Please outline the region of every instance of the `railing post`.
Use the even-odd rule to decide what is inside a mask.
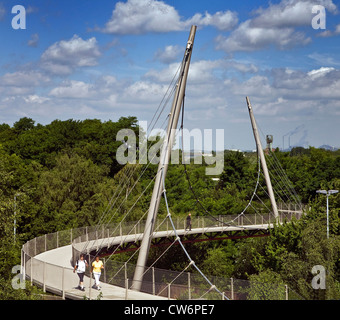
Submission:
[[[171,285],[169,282],[168,287],[168,300],[172,299],[171,298]]]
[[[288,285],[285,285],[285,292],[286,300],[289,300],[288,291]]]
[[[65,287],[64,289],[65,283],[65,269],[63,266],[62,271],[62,299],[65,300]]]
[[[90,277],[89,288],[89,300],[91,300],[91,296],[92,286],[92,273],[90,273]]]
[[[233,278],[230,278],[231,282],[231,300],[234,300],[234,283]]]
[[[46,293],[46,262],[43,262],[43,292]]]
[[[33,259],[35,258],[31,257],[30,262],[31,267],[30,274],[31,286],[33,286]]]
[[[26,261],[25,255],[26,255],[24,251],[24,247],[23,245],[22,252],[22,268],[23,268],[21,272],[23,275],[23,279],[25,282],[26,278],[26,264],[25,259]]]
[[[125,300],[129,299],[128,298],[128,284],[129,282],[128,277],[125,281],[125,288],[126,286],[125,295]]]
[[[152,292],[154,296],[155,294],[155,274],[154,267],[152,267]]]
[[[104,257],[103,261],[104,259],[104,266],[105,266],[103,270],[104,283],[106,283],[106,260]]]
[[[189,271],[188,274],[188,299],[191,300],[191,276]]]

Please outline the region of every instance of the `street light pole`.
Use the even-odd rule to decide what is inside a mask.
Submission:
[[[329,237],[329,199],[328,199],[331,194],[334,194],[339,192],[339,190],[327,190],[329,191],[323,190],[317,190],[316,192],[321,194],[325,194],[326,196],[326,208],[327,226],[327,240]]]

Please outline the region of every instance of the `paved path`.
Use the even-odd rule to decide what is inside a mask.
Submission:
[[[87,252],[88,253],[94,250],[98,251],[99,249],[112,246],[118,245],[122,243],[136,242],[142,239],[144,233],[139,233],[133,234],[112,237],[95,240],[90,240],[86,242],[75,243],[74,248],[83,253]],[[176,230],[178,236],[182,236],[187,235],[194,234],[215,233],[219,233],[231,231],[248,230],[266,230],[273,227],[273,224],[257,224],[259,225],[237,226],[214,226],[198,228],[194,228],[190,231],[184,229]],[[175,233],[172,229],[167,231],[160,231],[154,232],[152,237],[153,239],[160,238],[175,237]]]
[[[33,281],[45,287],[47,291],[54,292],[66,298],[75,299],[87,299],[118,300],[126,299],[131,300],[144,300],[167,299],[167,298],[156,296],[150,294],[134,291],[101,282],[102,291],[92,288],[95,280],[85,276],[84,278],[85,292],[77,289],[79,279],[76,273],[73,273],[73,268],[71,263],[72,257],[72,245],[67,245],[37,255],[26,262],[26,272]],[[88,241],[74,244],[74,247],[80,252],[96,250],[101,248],[128,242],[135,242],[141,239],[143,235],[141,232],[136,234],[119,236]],[[212,232],[223,232],[241,230],[239,226],[211,226],[213,227],[195,228],[190,231],[182,229],[176,231],[179,236],[193,234]],[[271,228],[273,224],[263,224],[259,225],[250,225],[242,227],[241,229],[253,230],[266,229]],[[170,237],[175,235],[174,230],[163,231],[155,232],[153,236],[155,238]]]
[[[60,292],[64,286],[65,298],[76,299],[83,299],[88,298],[95,299],[99,298],[103,300],[122,300],[127,298],[129,300],[144,300],[167,299],[165,298],[131,290],[129,289],[126,297],[126,290],[123,288],[104,283],[101,283],[101,290],[90,288],[90,277],[84,277],[85,292],[75,288],[78,286],[79,279],[76,273],[73,273],[73,269],[71,265],[72,251],[72,245],[66,246],[44,252],[34,257],[33,262],[33,269],[32,276],[35,281],[42,283],[44,282],[44,274],[45,276],[45,284],[48,291]],[[91,284],[94,285],[94,279],[92,279]]]

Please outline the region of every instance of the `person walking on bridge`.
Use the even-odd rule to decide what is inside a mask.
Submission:
[[[84,288],[83,281],[86,269],[88,267],[88,263],[87,262],[84,258],[84,256],[82,253],[80,256],[80,259],[76,261],[73,272],[75,273],[76,269],[77,270],[77,274],[79,278],[79,284],[78,289],[84,291]]]
[[[189,213],[186,219],[186,227],[185,231],[186,230],[189,228],[189,231],[191,231],[192,222],[191,221],[191,213]]]
[[[103,263],[100,259],[99,261],[99,256],[96,256],[95,261],[93,261],[91,271],[91,273],[93,273],[95,280],[95,285],[98,291],[99,289],[100,291],[100,283],[101,269],[105,268],[104,267]]]

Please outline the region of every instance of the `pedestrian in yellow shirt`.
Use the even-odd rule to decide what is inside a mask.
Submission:
[[[91,273],[93,273],[95,280],[95,285],[98,290],[100,290],[101,289],[99,285],[100,283],[99,278],[100,280],[101,273],[101,269],[105,268],[104,267],[103,263],[100,259],[99,261],[99,256],[96,256],[95,260],[92,264]]]

